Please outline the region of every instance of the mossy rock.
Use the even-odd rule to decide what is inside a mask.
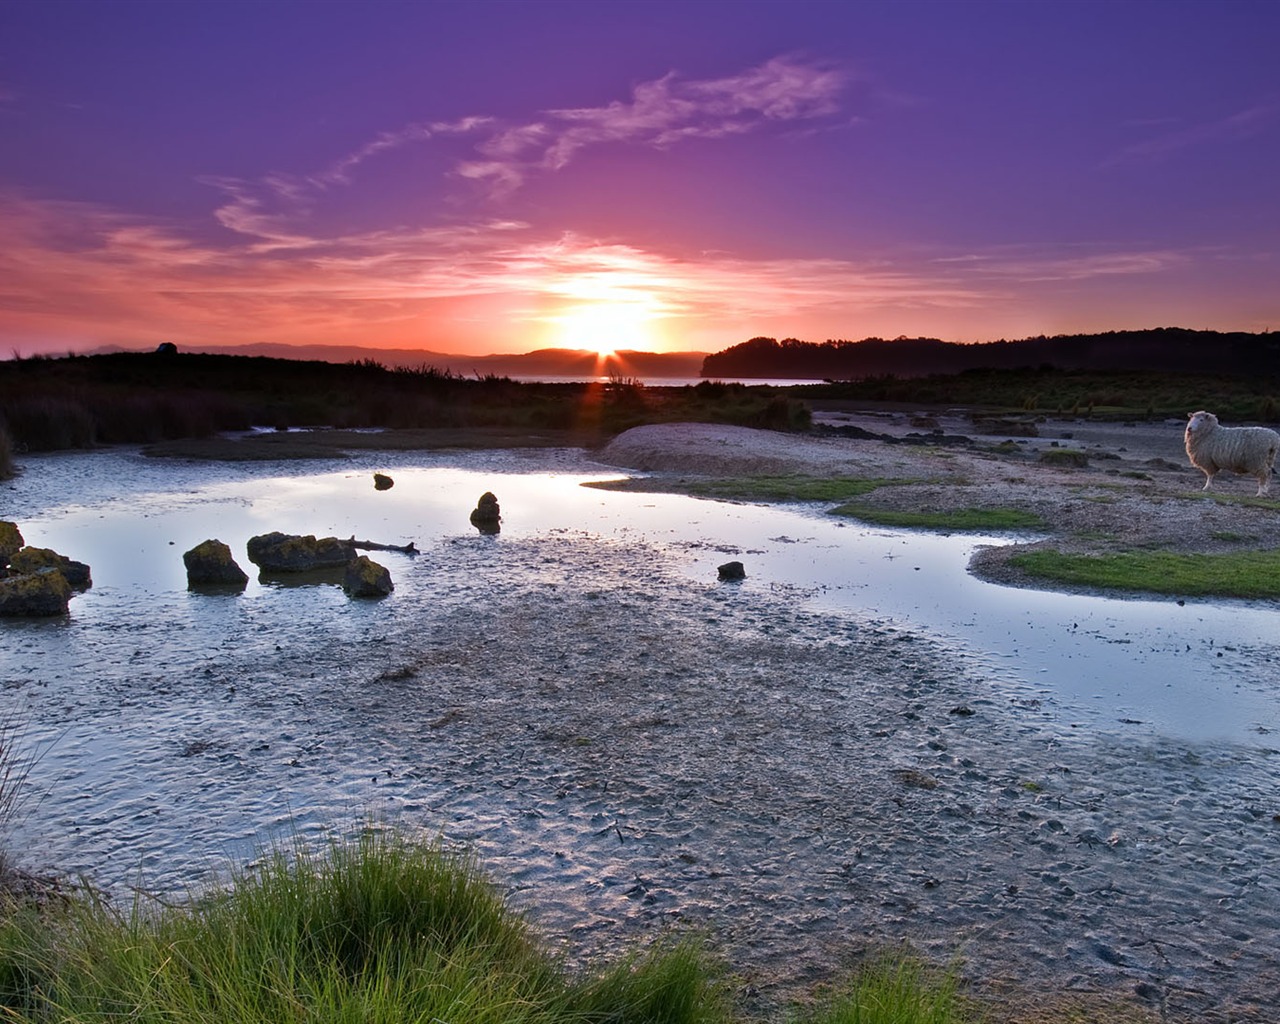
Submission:
[[[340,568],[354,557],[354,550],[349,541],[331,537],[318,539],[313,535],[288,535],[278,532],[251,537],[247,543],[248,558],[263,570],[269,572],[305,572],[317,569]]]
[[[16,575],[31,574],[44,569],[53,569],[58,571],[75,591],[88,590],[92,585],[90,568],[87,564],[72,560],[50,549],[34,547],[24,547],[10,559],[10,572]]]
[[[0,521],[0,566],[7,565],[11,557],[24,547],[25,542],[16,524],[8,521]]]
[[[183,554],[183,559],[188,574],[188,586],[222,586],[243,588],[248,583],[248,576],[235,561],[228,545],[215,539],[209,539]]]
[[[54,568],[43,568],[31,573],[13,575],[0,580],[0,617],[52,617],[66,614],[72,592],[71,586],[61,572]]]
[[[389,571],[383,566],[362,555],[347,563],[344,574],[343,587],[349,596],[357,598],[379,598],[387,596],[395,589]]]

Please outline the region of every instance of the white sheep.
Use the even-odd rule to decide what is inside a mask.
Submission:
[[[1203,411],[1191,413],[1185,432],[1185,448],[1191,464],[1207,474],[1203,490],[1209,490],[1214,477],[1219,471],[1224,470],[1256,477],[1259,482],[1257,496],[1264,496],[1268,493],[1270,480],[1280,447],[1280,434],[1266,427],[1220,427],[1217,415]]]

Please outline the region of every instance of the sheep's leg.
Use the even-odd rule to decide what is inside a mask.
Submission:
[[[1206,479],[1202,489],[1204,491],[1210,490],[1213,479],[1213,474],[1206,472]]]

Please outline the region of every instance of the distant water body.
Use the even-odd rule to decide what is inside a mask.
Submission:
[[[772,386],[779,387],[825,383],[822,379],[747,378],[658,377],[622,376],[621,380],[638,381],[647,387],[676,387],[695,386],[703,382],[734,383],[750,386]],[[614,378],[608,376],[564,375],[514,375],[508,375],[513,380],[526,383],[581,383],[585,382],[610,383]]]

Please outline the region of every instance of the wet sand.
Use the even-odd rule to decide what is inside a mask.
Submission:
[[[340,630],[296,626],[263,648],[253,618],[234,624],[219,647],[185,663],[157,652],[170,625],[160,619],[117,641],[135,654],[134,671],[51,678],[23,654],[36,635],[7,648],[0,680],[59,741],[43,767],[58,784],[28,835],[52,828],[99,829],[83,856],[120,878],[140,868],[170,887],[194,883],[193,861],[237,844],[249,828],[293,822],[302,835],[320,836],[374,809],[392,823],[472,847],[517,906],[576,957],[609,953],[672,928],[704,929],[729,964],[745,1007],[761,1019],[781,1020],[783,1007],[885,945],[908,941],[938,963],[956,962],[976,993],[1013,1005],[1080,996],[1113,998],[1160,1021],[1274,1022],[1280,962],[1280,751],[1264,737],[1255,746],[1210,745],[1083,735],[1049,705],[1010,696],[969,661],[924,634],[864,617],[812,613],[787,595],[687,580],[673,551],[564,530],[494,546],[475,536],[445,544],[396,573],[400,597],[451,581],[446,600],[394,604],[357,622],[336,598]],[[184,864],[157,852],[150,835],[183,833],[200,839]]]

